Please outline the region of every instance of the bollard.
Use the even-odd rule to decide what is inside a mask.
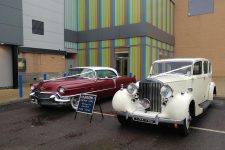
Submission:
[[[65,78],[67,75],[67,73],[65,71],[63,75]]]
[[[47,80],[47,74],[45,72],[43,78],[45,80]]]
[[[132,73],[129,73],[129,77],[132,77]]]
[[[19,80],[18,78],[19,82],[19,97],[22,98],[23,96],[23,80],[22,75],[19,75]]]

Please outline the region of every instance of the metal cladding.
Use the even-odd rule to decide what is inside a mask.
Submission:
[[[110,29],[114,27],[121,27],[132,24],[148,23],[169,35],[173,36],[173,19],[174,3],[169,0],[98,0],[65,0],[65,29],[76,32],[84,32],[101,29]],[[81,43],[75,43],[67,41],[65,43],[65,49],[73,49],[78,52],[78,66],[106,66],[115,67],[115,53],[116,49],[126,49],[129,55],[128,62],[128,72],[136,76],[137,80],[146,78],[149,72],[150,66],[155,60],[162,58],[169,58],[173,57],[173,45],[165,41],[152,38],[150,32],[150,38],[149,36],[108,39],[97,41],[88,41]]]

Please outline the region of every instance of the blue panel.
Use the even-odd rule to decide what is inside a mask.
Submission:
[[[213,13],[214,11],[214,0],[189,0],[189,11],[188,15],[190,16],[199,15],[210,13]]]

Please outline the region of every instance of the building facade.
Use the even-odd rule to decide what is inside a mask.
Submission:
[[[16,1],[12,0],[8,0],[6,1],[0,1],[0,88],[14,87],[16,88],[18,84],[18,76],[17,71],[18,73],[17,60],[17,47],[21,45],[23,45],[23,32],[22,11],[22,0],[18,0]]]
[[[50,76],[61,74],[65,71],[65,66],[66,52],[64,48],[64,2],[61,0],[53,0],[55,1],[49,0],[22,0],[23,10],[23,46],[19,47],[19,53],[18,57],[19,63],[19,74],[23,75],[24,82],[31,82],[36,80],[43,79],[44,72]]]
[[[213,77],[225,77],[225,69],[222,67],[225,66],[224,55],[225,57],[225,30],[224,26],[225,22],[225,0],[175,0],[176,5],[175,22],[175,35],[176,39],[175,50],[175,57],[203,57],[207,58],[211,61],[213,68]]]
[[[139,0],[141,1],[133,0],[65,0],[65,48],[76,53],[77,63],[78,66],[109,66],[117,69],[120,75],[136,75],[137,79],[143,79],[148,75],[151,63],[157,59],[173,57],[174,53],[173,52],[175,40],[174,39],[174,25],[173,21],[174,7],[174,2],[171,0]]]

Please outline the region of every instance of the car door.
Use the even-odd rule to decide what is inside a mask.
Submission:
[[[205,100],[208,100],[208,97],[209,85],[211,81],[211,76],[210,69],[209,65],[211,64],[207,61],[205,61],[203,62],[204,76],[204,82],[203,86],[205,87],[205,96],[204,94]]]
[[[193,95],[195,99],[198,104],[202,103],[205,99],[205,93],[207,86],[204,84],[206,83],[205,80],[205,75],[203,71],[203,63],[202,61],[198,61],[194,63],[193,71],[192,84],[193,91]]]

